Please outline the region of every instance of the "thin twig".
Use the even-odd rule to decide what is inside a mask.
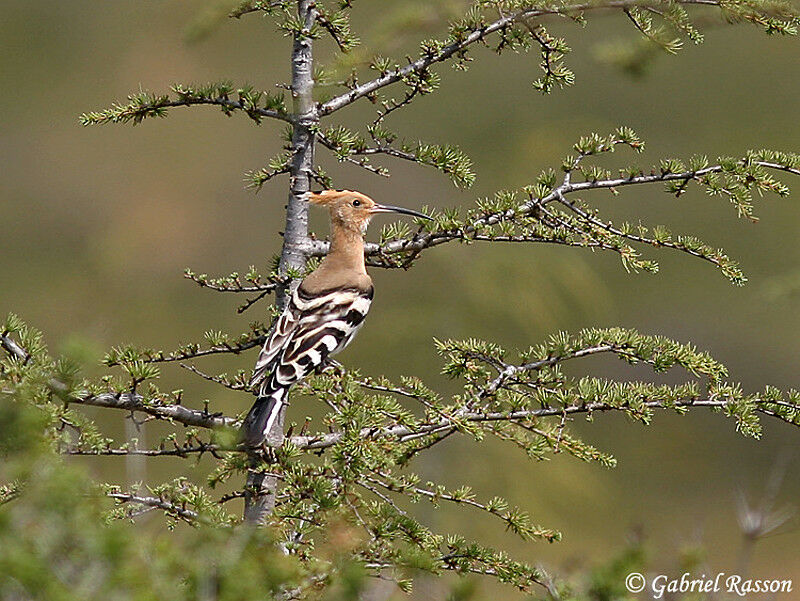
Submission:
[[[359,99],[373,94],[382,88],[400,81],[412,74],[423,72],[434,64],[443,62],[461,53],[470,46],[483,40],[488,36],[504,29],[518,21],[546,15],[568,15],[589,10],[625,8],[647,4],[648,3],[626,0],[597,3],[584,3],[555,8],[540,8],[524,10],[503,17],[487,25],[482,26],[460,40],[446,46],[437,52],[425,55],[403,67],[392,70],[372,80],[357,86],[353,89],[329,100],[318,107],[318,115],[322,117],[351,104]],[[719,6],[718,0],[678,0],[678,4]]]
[[[147,497],[126,493],[107,492],[107,496],[116,500],[123,504],[128,503],[137,504],[163,510],[169,515],[179,518],[193,525],[205,520],[196,512],[174,504],[158,497]]]

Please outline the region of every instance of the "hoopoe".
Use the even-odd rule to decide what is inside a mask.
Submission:
[[[393,212],[429,219],[426,215],[409,209],[378,204],[363,193],[346,190],[328,190],[308,193],[308,202],[329,209],[331,233],[329,252],[316,269],[304,279],[291,295],[286,307],[268,337],[258,358],[250,384],[258,398],[242,424],[243,442],[249,447],[261,446],[285,404],[290,387],[321,366],[328,358],[346,347],[363,324],[373,299],[373,284],[365,268],[364,235],[371,219],[376,213]]]

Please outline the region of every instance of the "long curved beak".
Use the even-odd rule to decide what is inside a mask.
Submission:
[[[376,204],[371,211],[373,213],[387,213],[391,212],[410,215],[415,217],[432,220],[432,218],[422,213],[410,209],[387,205],[382,205]]]

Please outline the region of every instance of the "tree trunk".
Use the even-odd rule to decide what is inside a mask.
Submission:
[[[307,259],[304,249],[308,238],[307,205],[303,198],[310,188],[314,151],[314,135],[311,128],[318,122],[313,99],[313,68],[312,39],[306,35],[295,33],[292,54],[292,81],[291,85],[294,118],[292,144],[293,155],[290,172],[290,189],[283,245],[279,266],[280,273],[285,274],[290,268],[303,269]],[[248,472],[245,494],[245,520],[252,524],[262,524],[274,509],[278,484],[277,478],[252,470]],[[314,0],[297,0],[298,14],[304,23],[306,32],[310,29],[315,17]],[[284,437],[285,408],[266,437],[269,446],[280,446]],[[279,310],[285,307],[291,286],[284,286],[277,291],[276,302]]]

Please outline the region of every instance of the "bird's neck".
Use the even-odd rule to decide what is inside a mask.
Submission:
[[[344,270],[366,274],[364,255],[364,240],[361,232],[332,221],[331,242],[329,253],[323,261],[323,265],[330,269]]]

